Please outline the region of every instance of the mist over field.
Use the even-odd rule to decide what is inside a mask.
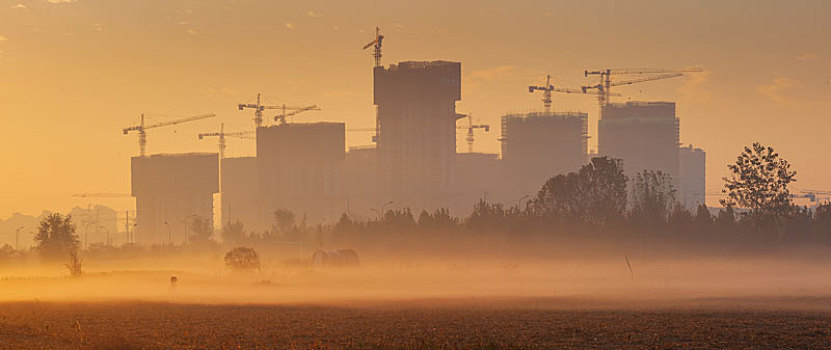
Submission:
[[[571,298],[596,300],[598,305],[615,304],[646,307],[652,304],[682,307],[703,299],[753,297],[829,297],[831,265],[824,248],[799,247],[693,251],[672,246],[645,242],[615,242],[579,239],[559,242],[543,239],[516,244],[499,240],[472,242],[455,238],[415,243],[408,247],[392,245],[359,248],[360,265],[353,267],[312,267],[311,248],[290,247],[260,250],[262,265],[259,270],[236,272],[222,263],[223,250],[199,251],[184,249],[120,250],[111,255],[87,253],[84,262],[84,276],[77,278],[68,277],[63,264],[31,261],[20,267],[1,268],[2,301],[145,301],[178,303],[283,304],[326,304],[380,302],[433,299],[455,299],[474,304],[481,298]],[[179,282],[171,284],[171,276],[176,276]]]

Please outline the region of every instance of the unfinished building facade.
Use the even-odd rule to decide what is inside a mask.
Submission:
[[[678,194],[678,200],[685,208],[693,210],[701,204],[706,204],[705,198],[706,190],[705,174],[706,172],[706,152],[699,148],[695,148],[691,145],[679,148],[680,170],[680,174]]]
[[[317,123],[291,123],[257,128],[257,155],[260,225],[267,226],[273,222],[274,212],[279,209],[288,209],[300,218],[305,218],[311,222],[335,221],[345,209],[345,202],[341,189],[341,169],[345,152],[345,123],[319,122]]]
[[[420,62],[407,61],[385,67],[374,67],[374,103],[378,109],[377,119],[378,137],[378,169],[381,201],[395,201],[398,206],[419,209],[434,209],[444,206],[451,187],[451,174],[455,159],[457,114],[455,103],[461,99],[461,63],[442,61]]]
[[[221,215],[222,225],[232,222],[241,222],[246,231],[260,232],[267,228],[260,225],[260,220],[257,202],[258,194],[258,184],[257,157],[240,157],[238,158],[225,158],[221,160],[221,179]]]
[[[676,190],[679,183],[679,121],[675,113],[675,104],[668,102],[627,102],[606,104],[601,110],[601,115],[598,125],[598,152],[600,156],[622,159],[625,173],[631,179],[639,172],[644,170],[661,171],[671,176]]]
[[[378,188],[377,183],[377,148],[373,145],[371,146],[362,146],[350,147],[345,160],[342,173],[343,177],[343,193],[346,198],[347,204],[347,212],[350,216],[354,215],[365,218],[376,215],[372,211],[374,208],[376,211],[379,206],[377,192]]]
[[[196,218],[213,222],[213,195],[218,192],[218,153],[189,153],[187,154],[162,154],[140,157],[132,157],[131,162],[131,191],[136,200],[136,224],[134,238],[135,242],[147,245],[153,244],[186,243],[188,224]]]
[[[556,175],[576,171],[587,162],[587,114],[579,112],[562,113],[542,112],[541,113],[511,114],[502,117],[502,151],[505,182],[511,186],[510,193],[511,198],[504,198],[509,201],[525,195],[534,196],[547,180]]]
[[[481,153],[457,153],[456,158],[456,164],[454,172],[454,192],[448,203],[447,207],[453,215],[463,217],[471,214],[474,204],[481,200],[491,200],[501,198],[504,193],[503,189],[504,185],[501,176],[501,161],[497,154]]]

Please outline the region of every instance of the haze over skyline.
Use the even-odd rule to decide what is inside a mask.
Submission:
[[[700,65],[706,72],[613,90],[624,95],[613,100],[677,101],[682,141],[707,150],[708,189],[719,189],[726,165],[747,145],[757,140],[775,147],[799,172],[795,188],[830,189],[831,168],[820,151],[829,147],[831,68],[827,43],[831,27],[825,18],[831,4],[821,1],[753,1],[679,3],[654,1],[567,3],[541,1],[421,2],[409,5],[376,1],[317,1],[282,5],[264,1],[0,1],[0,160],[4,166],[0,176],[0,219],[16,212],[36,214],[44,209],[63,210],[89,202],[70,197],[75,192],[129,192],[129,157],[139,154],[135,135],[123,136],[120,128],[137,124],[140,113],[151,113],[155,121],[212,112],[219,117],[148,132],[148,153],[217,152],[215,140],[197,140],[196,133],[218,130],[220,121],[230,130],[252,130],[251,111],[237,111],[236,103],[249,102],[261,91],[271,103],[318,104],[323,110],[296,117],[304,121],[345,121],[350,129],[373,126],[371,56],[359,48],[372,38],[376,24],[385,34],[383,65],[410,60],[453,60],[462,62],[462,99],[456,108],[493,127],[490,133],[477,134],[474,151],[499,153],[499,117],[510,111],[542,110],[541,95],[528,93],[527,85],[541,83],[547,73],[553,74],[556,86],[573,87],[595,82],[583,77],[583,69],[630,67],[677,68]],[[596,149],[597,103],[591,96],[554,95],[554,110],[577,110],[589,112],[590,149]],[[254,155],[254,142],[230,139],[227,156]],[[370,133],[347,133],[347,146],[371,144]],[[461,130],[456,150],[467,151]]]

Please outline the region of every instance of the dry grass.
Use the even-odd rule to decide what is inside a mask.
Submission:
[[[147,303],[0,303],[0,349],[259,349],[263,348],[334,349],[490,349],[615,348],[649,349],[682,348],[831,348],[831,315],[824,306],[822,311],[806,311],[806,307],[757,310],[750,308],[715,308],[721,301],[708,306],[676,308],[661,306],[650,308],[583,308],[583,304],[563,305],[563,301],[557,301],[557,307],[544,307],[553,300],[478,302],[446,300],[411,303],[358,304],[343,306],[274,306],[194,305]]]

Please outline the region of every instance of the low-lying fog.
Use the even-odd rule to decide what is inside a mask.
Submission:
[[[194,303],[314,303],[367,302],[426,299],[450,299],[475,301],[479,298],[526,297],[583,298],[642,301],[682,301],[700,298],[769,297],[827,297],[831,292],[831,259],[825,259],[827,248],[796,248],[754,253],[672,253],[659,247],[620,247],[609,244],[592,248],[563,245],[526,254],[516,249],[485,248],[472,250],[437,249],[432,251],[398,251],[387,249],[357,249],[362,263],[357,267],[327,268],[310,266],[308,262],[314,249],[285,249],[280,253],[260,252],[263,264],[259,271],[244,273],[233,272],[224,265],[222,249],[199,253],[183,251],[146,257],[84,257],[84,276],[71,278],[60,262],[49,265],[28,263],[23,268],[0,268],[0,301],[103,301],[128,300]],[[170,276],[176,276],[179,281],[172,286]]]

